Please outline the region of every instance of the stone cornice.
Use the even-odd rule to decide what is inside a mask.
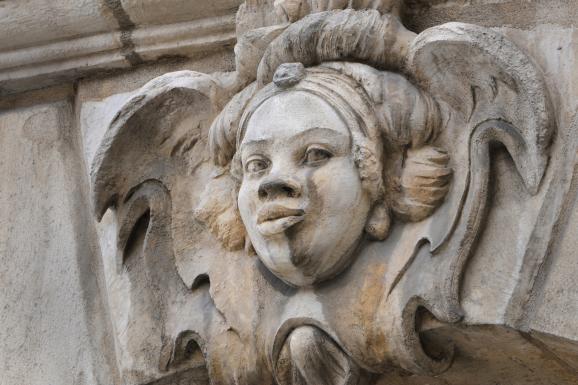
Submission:
[[[69,81],[100,71],[125,68],[169,57],[188,57],[202,52],[220,49],[235,44],[235,13],[240,0],[203,1],[151,0],[136,1],[126,0],[97,0],[83,1],[81,5],[74,1],[58,0],[50,2],[39,1],[34,5],[13,0],[0,3],[0,95],[14,93]]]

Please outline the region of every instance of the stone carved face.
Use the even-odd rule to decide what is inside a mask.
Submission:
[[[248,88],[227,106],[212,125],[210,137],[214,160],[229,168],[238,185],[225,175],[215,178],[207,185],[204,197],[196,211],[196,216],[231,250],[237,249],[248,240],[265,266],[278,278],[295,287],[310,286],[338,275],[356,258],[357,247],[365,232],[372,240],[385,240],[393,217],[413,221],[424,219],[441,203],[447,191],[451,172],[447,167],[447,153],[425,144],[423,138],[434,138],[438,123],[436,105],[400,75],[379,72],[360,64],[336,64],[337,68],[319,67],[306,70],[300,62],[279,66],[274,82],[265,88],[255,90]],[[434,173],[436,180],[432,188],[430,179],[422,177],[424,168],[426,173]],[[362,78],[373,79],[367,91],[360,82]],[[236,203],[226,203],[226,196],[234,191]],[[397,174],[403,161],[405,165],[401,174]],[[410,142],[414,148],[405,152]],[[349,71],[356,77],[345,75]],[[414,164],[423,165],[417,170]]]
[[[369,193],[364,189],[354,160],[350,130],[337,111],[321,98],[310,93],[299,91],[289,91],[274,96],[268,99],[256,109],[247,124],[247,128],[239,149],[243,174],[238,197],[238,205],[241,217],[253,246],[264,264],[278,277],[290,284],[297,286],[306,286],[338,274],[348,263],[362,235],[371,205]]]

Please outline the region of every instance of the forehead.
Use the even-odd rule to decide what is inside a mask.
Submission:
[[[278,94],[268,99],[259,106],[248,121],[246,132],[242,142],[292,137],[312,128],[322,128],[332,130],[340,134],[350,135],[349,130],[341,117],[334,108],[321,98],[308,92],[298,91],[291,91]]]

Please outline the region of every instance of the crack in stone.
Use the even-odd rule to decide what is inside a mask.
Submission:
[[[103,0],[106,7],[111,11],[113,16],[118,23],[121,31],[120,40],[122,45],[121,49],[121,53],[130,64],[131,66],[135,66],[144,63],[143,59],[139,54],[135,52],[135,45],[132,39],[132,34],[136,26],[122,6],[121,0]]]

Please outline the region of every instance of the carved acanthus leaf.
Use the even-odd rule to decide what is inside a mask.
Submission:
[[[110,278],[113,282],[127,280],[131,284],[114,289],[113,300],[120,303],[128,297],[130,306],[119,306],[114,321],[130,320],[131,324],[116,326],[128,329],[118,336],[119,351],[124,363],[133,362],[126,380],[134,383],[149,382],[163,373],[173,373],[185,370],[204,360],[194,348],[199,348],[207,359],[209,373],[213,373],[218,358],[213,359],[213,346],[205,343],[210,337],[209,332],[222,337],[226,329],[222,315],[217,309],[209,293],[210,285],[209,271],[211,262],[190,247],[200,230],[193,217],[194,202],[192,196],[201,192],[205,186],[196,179],[210,157],[207,148],[208,127],[236,87],[230,74],[209,75],[190,71],[180,71],[155,78],[137,91],[122,107],[109,125],[95,157],[91,171],[94,211],[99,220],[111,206],[118,223],[117,244],[118,253],[116,275]],[[181,311],[188,314],[184,323],[180,317]],[[230,231],[232,244],[237,238]],[[228,215],[229,211],[222,209],[223,214]]]
[[[446,209],[438,212],[429,220],[431,224],[414,253],[390,301],[400,308],[394,312],[404,315],[397,320],[400,332],[396,334],[402,366],[414,372],[434,373],[445,368],[440,362],[426,357],[415,331],[415,312],[424,307],[444,322],[455,322],[463,316],[459,299],[460,284],[466,262],[472,253],[476,241],[482,232],[487,209],[490,174],[490,144],[501,143],[509,151],[529,192],[533,194],[537,192],[547,164],[549,141],[555,126],[548,91],[540,71],[522,51],[501,34],[478,26],[456,23],[451,23],[425,30],[410,44],[406,70],[420,86],[441,102],[445,102],[444,110],[453,125],[463,125],[464,129],[455,132],[446,139],[448,150],[466,144],[469,151],[453,151],[452,156],[456,173],[456,186],[449,196]],[[445,224],[441,230],[439,224]]]
[[[540,71],[532,61],[516,45],[500,34],[483,27],[460,23],[449,23],[423,31],[410,46],[407,69],[419,83],[435,97],[445,101],[454,109],[466,116],[469,128],[474,130],[484,122],[493,120],[503,122],[512,127],[513,132],[503,132],[510,140],[503,138],[495,138],[507,146],[529,191],[535,195],[547,163],[546,151],[555,125],[547,89]]]
[[[214,78],[205,74],[188,71],[182,71],[164,75],[154,79],[141,88],[122,108],[115,116],[100,145],[93,162],[91,172],[94,207],[97,217],[101,217],[109,206],[117,204],[132,187],[147,179],[166,180],[179,171],[177,159],[182,157],[183,148],[191,149],[200,137],[203,120],[207,123],[215,114],[218,103],[226,92]],[[178,130],[178,123],[188,118],[195,109],[203,113]],[[172,162],[172,167],[161,169],[151,165]]]

